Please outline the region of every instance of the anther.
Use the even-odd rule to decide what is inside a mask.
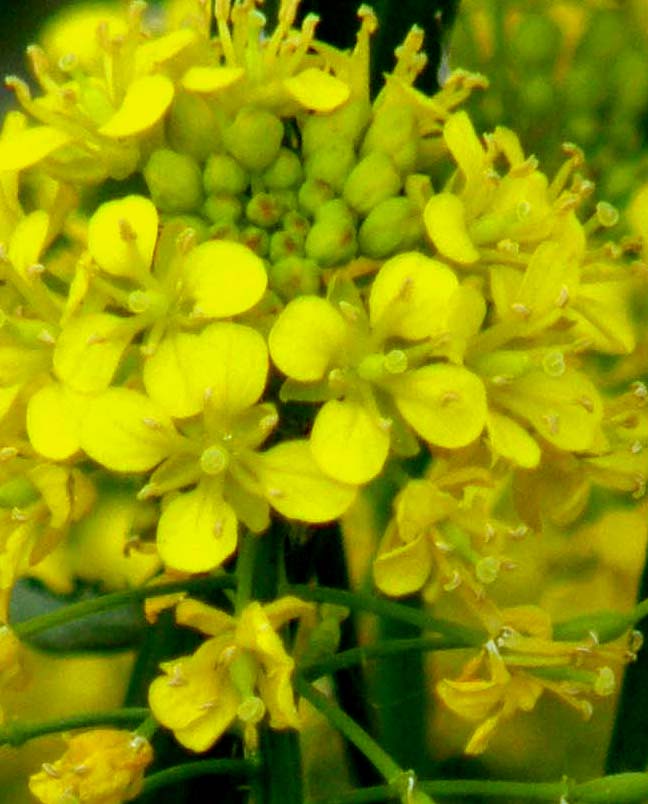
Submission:
[[[47,329],[43,329],[38,333],[37,337],[39,341],[47,345],[52,345],[55,343],[55,339],[51,332]]]
[[[267,495],[272,498],[277,499],[285,496],[285,492],[282,490],[275,487],[267,489]]]
[[[451,403],[459,401],[461,397],[457,392],[451,391],[446,391],[441,397],[440,401],[441,405],[445,407]]]
[[[542,416],[542,419],[546,424],[550,433],[554,435],[558,434],[560,425],[559,418],[558,414],[547,414]]]
[[[118,220],[119,233],[122,240],[126,242],[134,242],[137,238],[137,233],[133,228],[128,220],[122,218]]]
[[[527,305],[522,303],[516,302],[511,305],[511,310],[516,314],[523,318],[527,319],[531,316],[532,310]]]
[[[40,263],[35,263],[27,266],[26,273],[31,277],[36,277],[41,275],[45,270],[45,266]]]
[[[555,304],[557,307],[562,308],[566,306],[570,299],[568,287],[563,284],[556,299]]]
[[[138,752],[144,748],[147,744],[147,740],[140,735],[135,734],[129,742],[129,746],[133,751]]]
[[[167,681],[167,686],[174,688],[184,686],[185,686],[189,683],[183,673],[182,669],[180,665],[174,665],[172,674]]]
[[[41,766],[43,771],[49,776],[54,779],[60,779],[61,775],[59,771],[50,763],[44,762]]]
[[[630,452],[633,454],[638,454],[642,452],[643,448],[643,446],[640,441],[635,441],[631,444],[630,448]]]
[[[592,413],[594,410],[594,404],[592,399],[584,395],[576,399],[577,404],[584,408],[587,412]]]
[[[143,417],[141,420],[143,425],[150,429],[154,431],[163,431],[163,426],[161,422],[151,417]]]

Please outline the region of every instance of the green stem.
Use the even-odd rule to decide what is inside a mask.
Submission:
[[[296,691],[324,716],[346,739],[360,750],[390,784],[402,777],[404,773],[403,769],[390,757],[374,739],[340,708],[314,687],[298,675],[294,684]]]
[[[355,611],[367,611],[383,617],[411,624],[423,629],[430,630],[439,635],[455,641],[454,647],[472,647],[481,646],[488,638],[485,633],[453,622],[434,618],[419,610],[368,594],[326,587],[317,587],[305,585],[288,585],[280,590],[281,594],[291,594],[306,600],[323,603],[331,603],[343,606]]]
[[[259,764],[256,760],[248,759],[240,760],[220,759],[190,762],[155,773],[147,777],[144,781],[141,794],[146,795],[168,786],[175,785],[194,778],[213,775],[256,775],[259,770]]]
[[[141,721],[147,722],[150,715],[150,709],[142,707],[134,707],[115,710],[74,715],[69,717],[34,723],[24,722],[14,722],[0,728],[0,745],[6,745],[17,747],[32,739],[42,736],[75,729],[90,728],[98,726],[112,726],[129,727]]]
[[[68,605],[51,612],[28,619],[12,626],[15,634],[20,638],[28,638],[44,631],[99,612],[115,608],[136,601],[181,591],[191,592],[231,588],[235,588],[236,580],[227,574],[215,577],[190,579],[131,589],[104,595]]]
[[[255,561],[258,550],[259,537],[253,533],[247,532],[241,542],[235,572],[237,585],[236,589],[235,604],[235,611],[238,616],[251,599],[254,581]]]
[[[503,797],[525,798],[530,800],[559,801],[566,792],[568,786],[566,782],[546,783],[496,781],[482,780],[437,780],[433,781],[418,781],[416,789],[437,797],[452,796],[467,796],[480,798]],[[392,801],[397,799],[393,786],[384,785],[363,789],[331,798],[321,799],[311,799],[307,804],[369,804],[373,802]]]
[[[450,639],[438,635],[430,637],[402,638],[381,641],[376,644],[349,649],[324,660],[319,661],[300,667],[301,674],[308,679],[315,679],[359,664],[363,664],[373,659],[381,658],[398,654],[448,650],[465,647],[463,642],[458,643]]]

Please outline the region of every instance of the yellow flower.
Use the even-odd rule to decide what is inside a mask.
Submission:
[[[436,690],[443,703],[463,719],[479,723],[464,751],[469,754],[479,754],[486,750],[490,739],[500,722],[511,717],[518,711],[531,711],[544,691],[550,692],[588,718],[594,709],[589,699],[593,696],[604,697],[612,695],[616,688],[616,675],[610,664],[622,665],[634,659],[638,648],[634,634],[605,645],[599,645],[597,635],[593,633],[588,639],[578,642],[557,641],[552,639],[552,626],[549,616],[538,607],[528,605],[499,611],[491,604],[483,614],[493,635],[479,655],[470,660],[457,680],[443,679],[437,685]]]
[[[451,462],[439,461],[424,479],[409,481],[395,499],[393,516],[386,529],[373,562],[373,574],[376,585],[383,593],[394,596],[408,595],[423,590],[426,600],[433,600],[444,591],[454,591],[473,600],[485,594],[485,588],[497,579],[502,569],[512,564],[505,554],[507,542],[521,538],[530,531],[523,523],[508,524],[494,514],[505,475],[477,465],[454,467]]]
[[[64,801],[77,802],[81,804],[117,804],[134,799],[139,793],[144,772],[153,759],[152,749],[145,739],[133,733],[115,730],[101,729],[77,734],[68,738],[68,748],[61,758],[52,764],[44,764],[41,771],[31,776],[29,782],[30,791],[44,804],[59,804]]]
[[[155,718],[173,732],[180,743],[191,750],[199,752],[208,750],[236,720],[241,722],[247,747],[255,750],[257,743],[256,727],[268,713],[270,727],[275,729],[300,728],[291,683],[294,662],[285,649],[277,632],[285,623],[310,611],[312,606],[292,597],[284,597],[265,605],[255,602],[248,604],[237,618],[194,600],[183,600],[176,608],[177,622],[197,629],[211,637],[192,655],[162,664],[165,674],[154,681],[149,690],[149,702]]]
[[[270,353],[275,364],[289,378],[282,391],[283,399],[328,400],[316,415],[310,442],[317,464],[331,476],[348,483],[365,483],[380,472],[392,447],[397,453],[410,454],[418,449],[404,422],[431,444],[447,448],[462,447],[479,437],[486,418],[486,397],[480,379],[462,367],[428,360],[435,353],[438,339],[443,343],[449,320],[466,301],[455,274],[445,265],[418,252],[407,252],[385,262],[371,285],[367,311],[353,284],[343,285],[337,294],[335,287],[327,300],[306,295],[290,302],[279,316],[269,336]]]
[[[202,572],[222,564],[237,548],[237,519],[257,534],[268,527],[270,506],[289,518],[318,522],[335,519],[352,503],[355,487],[333,481],[318,470],[304,441],[284,442],[261,454],[257,451],[279,421],[273,404],[258,403],[266,384],[268,368],[267,348],[261,335],[252,328],[226,321],[209,325],[198,335],[181,332],[164,340],[144,368],[143,377],[149,396],[128,388],[111,388],[87,401],[79,442],[88,455],[115,472],[146,472],[157,467],[139,494],[141,499],[164,495],[163,508],[157,528],[158,552],[166,565],[181,572]]]

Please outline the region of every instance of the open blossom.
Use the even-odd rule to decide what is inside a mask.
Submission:
[[[194,600],[184,600],[175,607],[177,623],[195,628],[209,636],[193,655],[166,662],[162,665],[165,675],[154,680],[149,692],[149,700],[154,716],[164,725],[172,729],[179,742],[194,751],[205,751],[237,720],[242,724],[246,744],[253,749],[257,746],[257,727],[267,714],[270,727],[278,729],[299,728],[300,723],[291,683],[294,661],[286,651],[277,632],[286,623],[310,611],[313,606],[291,597],[284,597],[265,605],[254,602],[249,604],[235,617]]]
[[[583,641],[557,641],[552,638],[552,625],[550,619],[542,609],[532,606],[521,606],[502,610],[499,617],[494,617],[491,627],[499,620],[497,635],[486,643],[480,654],[467,662],[458,679],[442,679],[436,686],[437,694],[446,706],[462,718],[478,724],[465,749],[467,754],[480,754],[487,748],[489,740],[501,722],[513,716],[519,710],[532,711],[543,692],[550,692],[580,712],[587,719],[592,716],[593,708],[590,698],[612,696],[618,683],[615,668],[635,659],[641,643],[639,633],[621,635],[616,641],[600,645],[595,631]]]
[[[41,771],[31,776],[29,782],[30,791],[44,804],[59,804],[64,801],[77,802],[81,804],[119,804],[134,799],[140,792],[144,772],[153,759],[153,753],[148,741],[134,733],[108,729],[97,730],[79,733],[69,737],[67,750],[59,760],[44,765]]]

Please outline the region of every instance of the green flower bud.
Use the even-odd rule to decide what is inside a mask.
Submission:
[[[281,222],[285,231],[289,233],[301,236],[305,239],[306,236],[310,227],[308,219],[299,213],[293,210],[289,210],[283,217]]]
[[[167,137],[172,148],[177,151],[188,154],[200,162],[204,162],[207,157],[221,146],[221,135],[217,120],[213,112],[204,98],[190,93],[181,92],[176,95],[170,110],[167,122]]]
[[[273,195],[265,192],[261,192],[256,194],[251,198],[246,207],[246,216],[251,223],[264,228],[272,228],[278,223],[284,211],[283,206],[279,200]]]
[[[318,211],[315,222],[310,230],[306,239],[305,248],[306,255],[315,260],[322,266],[328,266],[340,264],[348,261],[356,254],[357,244],[355,233],[355,223],[351,212],[341,199],[335,199],[322,205]]]
[[[286,190],[297,186],[303,181],[303,171],[301,163],[297,154],[286,148],[281,148],[276,158],[264,172],[262,178],[266,187],[270,190]]]
[[[287,189],[283,190],[276,190],[272,192],[272,195],[280,205],[284,211],[292,210],[296,210],[298,206],[298,196],[296,191],[291,189]]]
[[[224,222],[216,222],[209,230],[209,235],[210,239],[234,241],[239,241],[240,233],[239,227],[235,223],[226,221]]]
[[[571,116],[566,122],[566,133],[569,140],[579,143],[582,146],[589,146],[594,145],[597,141],[599,133],[599,123],[597,117],[593,114],[582,113],[584,114]]]
[[[625,113],[641,114],[648,104],[648,58],[643,51],[631,50],[624,50],[618,57],[611,66],[611,79],[614,85],[614,96],[617,108],[622,109]]]
[[[269,277],[270,285],[286,302],[298,295],[318,294],[320,290],[321,278],[321,270],[315,261],[297,256],[289,256],[271,265],[269,269]]]
[[[361,155],[365,156],[374,151],[381,151],[389,155],[396,166],[403,173],[411,172],[415,168],[418,154],[418,128],[412,105],[391,105],[379,108],[370,127],[367,132],[361,148]]]
[[[564,87],[564,100],[566,107],[570,109],[568,121],[579,111],[592,110],[596,108],[604,95],[605,91],[601,84],[597,65],[590,63],[579,63],[572,66],[565,78]]]
[[[622,14],[612,10],[608,11],[600,11],[590,16],[590,23],[580,48],[582,55],[592,63],[593,68],[600,74],[600,65],[605,62],[611,63],[616,58],[617,54],[623,50],[627,40],[627,27]]]
[[[332,142],[315,150],[309,157],[305,166],[305,172],[308,179],[322,181],[329,185],[337,192],[341,192],[343,188],[348,175],[351,171],[356,161],[354,149],[349,140],[340,139]]]
[[[244,107],[238,113],[234,121],[224,133],[224,142],[228,151],[247,169],[253,171],[261,171],[270,166],[278,154],[284,134],[283,125],[280,119],[268,111],[252,107]]]
[[[370,119],[371,109],[368,99],[359,99],[348,103],[329,114],[316,114],[307,116],[301,128],[303,153],[307,157],[316,150],[342,138],[350,140],[356,146]]]
[[[29,505],[38,499],[39,493],[31,482],[25,477],[18,476],[4,482],[0,487],[0,507],[5,508],[18,508]]]
[[[143,170],[143,174],[152,199],[158,208],[163,212],[175,214],[196,210],[201,204],[203,200],[202,180],[199,166],[193,157],[167,149],[160,149],[153,152]]]
[[[535,75],[525,79],[520,89],[521,95],[520,103],[525,112],[535,117],[543,115],[550,114],[556,103],[555,92],[552,82],[542,75]]]
[[[401,179],[391,159],[384,153],[377,151],[366,156],[359,162],[348,177],[344,187],[343,195],[349,206],[362,215],[367,215],[373,207],[385,199],[398,194],[401,186]]]
[[[600,778],[576,786],[570,791],[569,800],[575,802],[586,802],[594,804],[628,804],[645,801],[648,796],[648,773],[628,772]]]
[[[229,195],[210,195],[206,200],[203,206],[203,213],[209,220],[216,224],[235,223],[241,218],[243,211],[243,206],[241,201],[236,197]]]
[[[215,153],[210,156],[206,163],[203,175],[203,182],[205,190],[208,194],[225,195],[238,195],[245,192],[249,184],[249,179],[248,175],[241,165],[233,158],[227,154],[221,153]]]
[[[208,235],[208,226],[202,217],[195,215],[180,215],[165,219],[156,251],[159,251],[165,235],[172,236],[175,242],[180,234],[184,231],[190,229],[194,231],[196,244],[200,243],[207,239]]]
[[[298,199],[299,207],[310,216],[314,217],[317,211],[322,204],[332,199],[334,195],[333,189],[327,183],[317,180],[307,180],[302,185],[298,193]]]
[[[561,33],[557,26],[547,14],[527,12],[523,14],[518,25],[510,39],[511,52],[515,61],[520,63],[520,68],[538,66],[552,62],[558,54],[561,44]]]
[[[374,259],[383,259],[399,251],[405,251],[411,249],[421,239],[423,232],[420,210],[407,197],[396,197],[386,199],[374,207],[361,225],[358,236],[360,252]]]
[[[271,261],[275,262],[287,257],[301,255],[304,244],[304,238],[298,235],[284,231],[279,231],[272,234],[270,241],[270,257]]]
[[[248,226],[241,231],[239,241],[253,251],[259,256],[263,257],[267,255],[269,250],[269,235],[264,229],[254,226]]]

